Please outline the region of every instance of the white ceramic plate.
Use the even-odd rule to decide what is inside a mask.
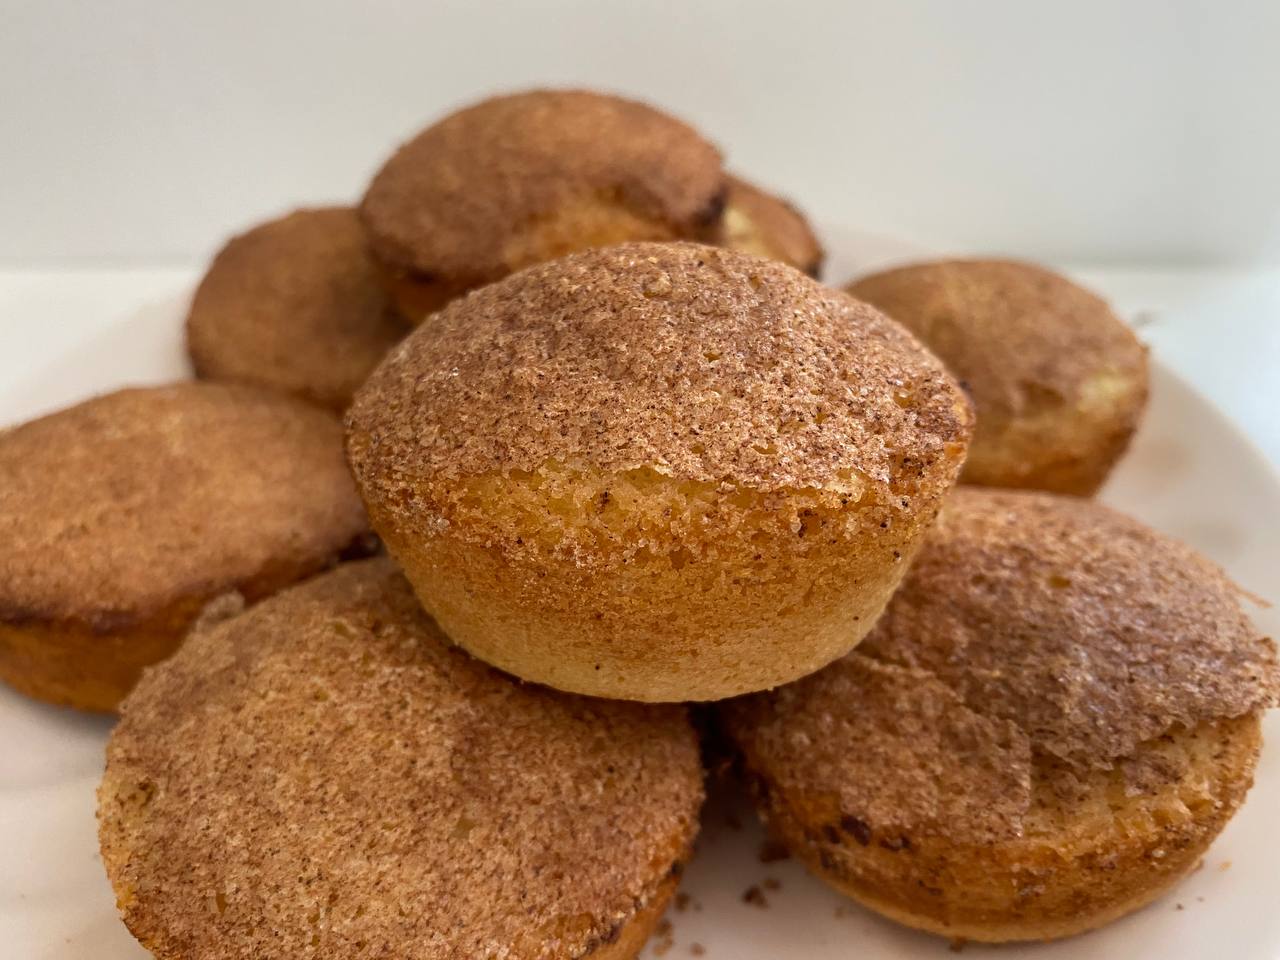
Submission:
[[[0,958],[19,960],[144,960],[147,956],[119,922],[97,852],[94,796],[110,721],[43,706],[0,687]],[[688,899],[667,914],[670,926],[649,945],[649,954],[739,960],[936,957],[946,953],[945,942],[899,928],[841,899],[790,861],[764,864],[758,856],[762,838],[753,816],[731,797],[712,797],[698,851],[682,888]],[[1161,367],[1156,357],[1151,408],[1134,448],[1105,491],[1103,499],[1194,545],[1225,566],[1241,584],[1260,595],[1280,600],[1280,545],[1273,536],[1275,518],[1280,516],[1280,480],[1244,438],[1198,394]],[[1280,853],[1280,718],[1273,714],[1265,728],[1273,747],[1264,756],[1249,802],[1211,850],[1202,868],[1162,901],[1099,932],[1060,943],[999,948],[1001,960],[1152,957],[1175,960],[1227,955],[1243,960],[1280,958],[1280,906],[1274,865]],[[0,424],[6,424],[124,383],[154,382],[186,375],[180,324],[184,303],[176,299],[144,308],[31,376],[29,383],[0,397]],[[881,240],[829,231],[835,255],[828,274],[836,281],[917,251]],[[1280,620],[1275,611],[1259,609],[1255,619],[1275,636]],[[761,894],[747,903],[743,895],[754,886]]]

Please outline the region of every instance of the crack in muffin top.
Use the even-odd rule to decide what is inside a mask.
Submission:
[[[887,494],[912,490],[935,496],[948,486],[971,431],[972,414],[966,399],[942,367],[910,334],[879,312],[782,264],[740,253],[689,243],[636,243],[584,252],[525,270],[452,303],[395,349],[359,391],[348,416],[348,453],[363,487],[391,498],[418,484],[514,470],[533,470],[550,461],[602,471],[650,468],[674,479],[730,483],[764,492],[801,488],[859,495],[869,484]]]
[[[537,90],[487,99],[442,119],[399,148],[376,175],[361,204],[361,214],[381,258],[419,273],[493,279],[509,271],[504,250],[510,233],[553,213],[561,206],[602,197],[690,236],[716,219],[723,201],[724,179],[719,151],[688,125],[641,102],[582,90]]]

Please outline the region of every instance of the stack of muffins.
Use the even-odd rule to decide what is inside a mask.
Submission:
[[[836,291],[817,282],[823,250],[795,208],[723,170],[720,152],[689,126],[643,104],[589,92],[539,91],[487,100],[435,123],[388,159],[357,209],[302,210],[234,238],[212,262],[187,318],[196,382],[110,394],[0,434],[0,676],[33,697],[119,714],[98,799],[102,856],[127,927],[161,960],[232,957],[627,958],[637,955],[675,891],[698,830],[704,759],[685,702],[723,739],[771,832],[830,885],[889,918],[948,937],[990,941],[1064,937],[1138,909],[1188,872],[1245,798],[1260,749],[1260,717],[1280,692],[1275,650],[1241,610],[1240,590],[1195,552],[1089,500],[1127,446],[1147,399],[1146,351],[1100,299],[1048,271],[1015,261],[945,261],[885,272]]]

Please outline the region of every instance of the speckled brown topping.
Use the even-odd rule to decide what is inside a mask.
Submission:
[[[1260,636],[1240,608],[1236,589],[1217,568],[1185,546],[1091,501],[1041,494],[958,488],[879,623],[853,654],[796,684],[729,704],[723,716],[750,761],[778,788],[834,797],[834,810],[886,829],[936,829],[977,842],[1017,834],[1032,797],[1029,773],[1040,756],[1061,771],[1134,767],[1134,777],[1151,776],[1150,763],[1132,762],[1141,745],[1173,729],[1250,713],[1275,704],[1280,687],[1274,644]]]
[[[1001,260],[952,260],[904,267],[869,276],[850,285],[847,291],[881,309],[921,338],[971,393],[979,412],[1012,417],[1034,408],[1048,397],[1069,402],[1079,397],[1087,381],[1103,370],[1140,377],[1145,366],[1145,350],[1127,326],[1112,313],[1105,301],[1063,277],[1033,264]]]
[[[1013,721],[1027,731],[1035,748],[1079,766],[1105,766],[1173,726],[1238,716],[1273,704],[1280,685],[1274,644],[1260,636],[1240,606],[1238,590],[1217,567],[1187,547],[1103,506],[1075,498],[961,489],[955,492],[891,605],[861,649],[864,654],[933,672],[976,710]]]
[[[355,389],[407,330],[392,310],[370,254],[362,226],[351,208],[300,210],[233,238],[217,255],[196,293],[187,322],[188,345],[199,376],[254,383],[288,391],[335,409],[344,409]]]
[[[819,275],[824,258],[824,251],[819,240],[803,214],[789,202],[737,177],[731,176],[727,179],[728,187],[723,234],[719,240],[731,248],[773,257],[789,264],[815,277]]]
[[[313,571],[336,558],[337,554],[367,531],[365,515],[343,461],[340,426],[333,416],[298,400],[253,388],[219,384],[182,383],[164,387],[122,390],[0,433],[0,612],[6,622],[73,620],[104,630],[127,626],[178,601],[207,597],[278,579],[276,573]]]
[[[576,958],[615,935],[683,856],[694,832],[702,791],[697,742],[683,709],[571,697],[513,681],[453,648],[419,608],[407,584],[386,560],[348,566],[263,603],[239,618],[194,636],[174,658],[149,672],[126,702],[111,741],[99,813],[104,856],[131,930],[162,959],[201,960],[243,957]]]
[[[792,488],[859,489],[867,482],[885,488],[907,477],[922,484],[949,484],[950,470],[929,470],[949,447],[966,441],[971,413],[955,383],[910,335],[876,311],[773,261],[695,244],[633,244],[586,252],[528,269],[450,305],[391,353],[359,393],[348,416],[348,450],[366,492],[397,498],[407,482],[441,481],[493,471],[530,470],[550,460],[608,471],[647,467],[679,479],[732,482],[761,490]]]
[[[497,278],[510,270],[502,251],[510,233],[566,205],[593,199],[616,200],[645,216],[670,225],[681,235],[692,236],[719,213],[724,183],[718,150],[687,125],[644,104],[612,96],[577,90],[537,90],[489,99],[444,118],[401,147],[377,174],[363,201],[361,212],[380,257],[408,269],[433,275]]]
[[[855,652],[817,673],[771,692],[729,703],[725,710],[735,737],[747,747],[748,754],[767,769],[768,780],[782,790],[799,784],[808,797],[830,798],[833,825],[848,816],[841,829],[855,837],[873,824],[881,832],[939,829],[960,830],[982,838],[998,837],[1024,812],[1030,790],[1031,752],[1028,738],[1016,725],[969,709],[951,689],[927,672],[878,662]]]

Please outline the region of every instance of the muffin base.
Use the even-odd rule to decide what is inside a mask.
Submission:
[[[781,565],[744,586],[721,589],[735,575],[750,576],[749,570],[726,572],[710,563],[700,572],[695,561],[680,569],[662,568],[650,574],[621,566],[590,572],[514,562],[499,551],[445,537],[416,541],[398,536],[390,525],[375,521],[387,547],[403,569],[423,605],[453,641],[479,659],[523,679],[573,693],[646,702],[712,701],[777,686],[819,669],[852,649],[867,634],[905,573],[914,544],[900,546],[898,559],[882,557],[877,570],[858,569],[840,556],[791,568]]]
[[[679,885],[679,874],[674,873],[662,882],[646,904],[619,928],[614,939],[589,951],[585,956],[591,960],[632,960],[639,955],[660,921]]]
[[[89,712],[113,712],[136,683],[145,667],[169,657],[178,647],[199,616],[216,616],[241,609],[244,600],[233,592],[211,601],[178,604],[156,617],[119,629],[99,630],[80,622],[0,623],[0,679],[28,697]]]
[[[1153,902],[1191,872],[1242,803],[1250,786],[1261,743],[1260,717],[1249,715],[1172,734],[1161,740],[1179,750],[1194,751],[1195,761],[1184,776],[1153,794],[1129,798],[1123,795],[1093,796],[1093,812],[1052,831],[985,845],[952,843],[942,836],[902,837],[838,815],[825,797],[783,797],[756,773],[753,784],[764,819],[815,876],[860,904],[901,924],[951,939],[991,943],[1058,939],[1094,930]]]

